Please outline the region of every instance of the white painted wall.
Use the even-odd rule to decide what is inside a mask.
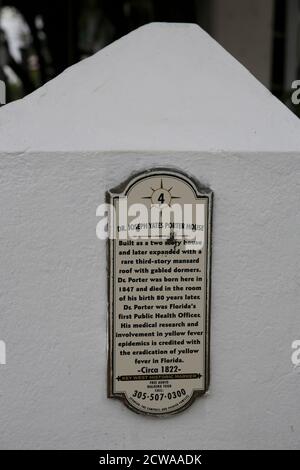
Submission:
[[[21,152],[69,151],[86,152],[135,150],[176,151],[273,151],[299,151],[300,143],[299,120],[241,65],[205,32],[195,25],[154,23],[143,27],[115,42],[90,58],[70,67],[59,76],[24,99],[4,107],[0,114],[0,151]]]
[[[300,371],[291,364],[291,342],[300,337],[299,261],[300,151],[299,122],[252,77],[206,35],[194,26],[154,25],[141,29],[67,72],[29,97],[0,111],[0,176],[1,180],[0,251],[0,336],[7,346],[7,365],[0,368],[0,448],[162,448],[299,448],[300,434],[299,396],[300,388]],[[154,166],[167,166],[188,172],[213,190],[215,196],[213,238],[211,355],[211,383],[209,393],[183,413],[164,420],[135,415],[118,401],[106,398],[106,267],[105,244],[96,238],[96,208],[104,199],[104,192],[134,173]],[[221,70],[224,87],[216,87],[215,72]],[[134,70],[124,68],[127,62]]]

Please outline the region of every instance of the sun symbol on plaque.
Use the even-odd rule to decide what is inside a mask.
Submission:
[[[150,189],[152,190],[152,195],[144,197],[142,198],[145,199],[150,199],[153,205],[166,205],[171,206],[172,200],[175,199],[180,199],[180,197],[172,195],[171,190],[172,192],[173,186],[169,188],[165,188],[163,184],[163,180],[161,178],[160,187],[156,189],[155,189],[151,187]]]

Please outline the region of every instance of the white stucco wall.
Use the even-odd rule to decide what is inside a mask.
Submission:
[[[273,26],[274,0],[211,0],[212,10],[211,26],[213,35],[216,40],[238,60],[252,72],[262,83],[269,88],[271,87],[271,80],[273,49]]]
[[[244,69],[197,27],[186,25],[153,25],[141,29],[68,71],[25,100],[3,108],[0,113],[0,163],[1,167],[0,266],[0,337],[7,345],[7,364],[0,367],[0,448],[8,448],[298,448],[300,440],[300,418],[299,411],[300,371],[291,364],[291,342],[300,337],[299,261],[300,151],[299,122]],[[123,181],[132,173],[153,167],[167,166],[188,172],[214,191],[211,328],[211,381],[209,393],[198,400],[184,413],[164,419],[151,418],[134,414],[118,401],[106,398],[106,267],[105,244],[96,238],[96,208],[104,199],[105,191]]]

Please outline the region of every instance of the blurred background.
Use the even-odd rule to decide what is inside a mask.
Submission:
[[[300,114],[299,106],[293,106],[291,99],[291,85],[293,81],[300,78],[300,0],[72,0],[15,0],[0,0],[0,79],[6,82],[7,102],[23,97],[60,73],[67,67],[93,54],[120,37],[146,23],[157,21],[198,23],[202,27],[247,68],[281,100],[295,112]]]

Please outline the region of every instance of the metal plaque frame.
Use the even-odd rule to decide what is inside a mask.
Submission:
[[[114,300],[113,296],[114,288],[114,247],[116,240],[112,239],[108,239],[107,244],[108,299],[107,343],[108,347],[107,382],[107,394],[108,398],[116,398],[123,401],[125,405],[136,413],[158,417],[174,415],[190,407],[197,397],[204,395],[208,390],[210,379],[210,310],[211,288],[211,260],[212,216],[213,194],[212,190],[202,185],[189,175],[179,170],[168,168],[160,167],[133,174],[118,186],[106,192],[106,202],[114,205],[114,199],[122,196],[126,196],[131,187],[141,180],[154,176],[170,176],[181,180],[188,184],[193,190],[196,198],[207,198],[207,252],[206,261],[205,326],[205,382],[204,390],[195,390],[189,400],[181,408],[165,413],[157,413],[145,412],[134,407],[127,399],[124,393],[115,393],[113,390],[114,372],[113,368],[114,360],[113,336],[114,330]]]

